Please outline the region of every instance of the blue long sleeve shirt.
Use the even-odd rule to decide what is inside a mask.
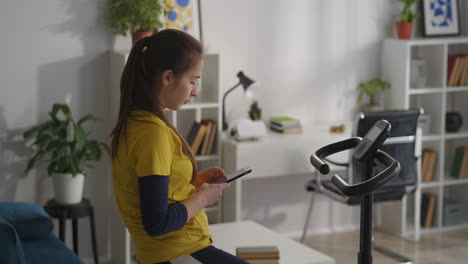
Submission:
[[[140,207],[142,222],[146,232],[151,236],[160,236],[176,230],[182,227],[186,224],[188,215],[186,207],[182,204],[178,203],[174,204],[168,204],[168,194],[169,176],[152,175],[148,175],[150,176],[138,177],[139,189]]]

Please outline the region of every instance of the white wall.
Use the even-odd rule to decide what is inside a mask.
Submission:
[[[0,201],[11,200],[34,202],[43,205],[52,195],[51,182],[45,175],[45,170],[34,171],[27,176],[23,174],[25,167],[24,150],[20,141],[11,141],[6,138],[10,135],[21,135],[23,130],[47,119],[47,113],[54,102],[64,103],[66,94],[72,94],[71,108],[77,118],[89,112],[101,119],[93,135],[103,141],[108,132],[106,119],[108,115],[108,57],[107,52],[112,45],[113,38],[103,23],[104,19],[106,0],[43,0],[39,1],[25,0],[6,0],[0,2],[1,48],[0,81]],[[109,162],[105,157],[95,170],[90,171],[85,183],[85,196],[91,200],[95,207],[100,255],[104,256],[108,253],[106,242],[108,234],[106,221],[108,196]],[[91,256],[88,219],[80,220],[80,255],[85,258]]]
[[[348,110],[353,108],[355,100],[355,87],[357,82],[379,75],[379,57],[381,41],[388,31],[388,24],[392,22],[392,9],[388,0],[355,0],[349,1],[331,0],[316,1],[307,0],[285,1],[275,0],[231,1],[202,0],[204,40],[207,50],[221,53],[221,79],[222,89],[226,90],[236,83],[235,75],[240,68],[247,74],[262,84],[258,97],[266,119],[275,115],[291,115],[311,124],[340,122],[353,116]],[[245,97],[240,89],[227,99],[228,119],[245,116],[248,103],[244,103]]]

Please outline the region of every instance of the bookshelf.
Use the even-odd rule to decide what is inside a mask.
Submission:
[[[194,121],[199,122],[204,119],[209,119],[216,122],[216,135],[214,139],[212,151],[206,155],[196,155],[199,171],[212,166],[221,166],[221,150],[220,137],[222,125],[221,122],[221,101],[219,85],[219,69],[220,63],[218,54],[205,54],[204,70],[200,81],[199,96],[192,99],[189,104],[183,105],[181,109],[177,111],[167,110],[165,112],[168,118],[178,130],[182,136],[187,137],[190,129]],[[128,232],[120,219],[119,213],[112,196],[111,203],[113,208],[109,223],[113,231],[113,236],[110,242],[113,250],[112,255],[113,261],[120,263],[130,264],[133,250],[130,237]],[[111,86],[110,97],[110,113],[112,124],[115,124],[118,113],[120,98],[120,77],[129,54],[129,51],[110,51],[110,82]],[[209,207],[205,208],[210,224],[221,222],[221,203],[217,203]]]
[[[419,179],[416,191],[412,194],[406,196],[402,202],[385,203],[381,205],[380,228],[409,238],[418,239],[423,234],[468,228],[468,197],[466,190],[468,186],[468,180],[451,177],[450,172],[454,158],[455,150],[458,146],[468,146],[468,86],[448,86],[448,57],[456,55],[468,55],[468,37],[461,37],[405,40],[389,39],[384,40],[382,54],[382,78],[392,83],[392,88],[386,95],[386,108],[409,108],[422,107],[425,113],[430,115],[430,125],[428,133],[422,134],[419,150],[430,149],[437,153],[433,176],[431,181],[423,181]],[[464,205],[463,219],[456,224],[444,225],[444,217],[446,213],[444,199],[453,199]],[[436,196],[435,208],[431,226],[427,228],[421,226],[421,217],[422,197],[425,192]],[[426,85],[418,88],[412,87],[410,78],[412,69],[410,61],[414,58],[422,59],[425,63],[426,73]],[[465,121],[460,130],[456,132],[447,132],[445,128],[447,111],[455,111],[460,113]],[[422,155],[418,162],[420,172],[422,170]]]
[[[183,105],[181,109],[177,111],[167,110],[166,112],[170,120],[179,131],[182,136],[187,137],[194,121],[201,122],[204,118],[216,121],[216,133],[213,145],[213,151],[207,155],[196,155],[199,170],[214,166],[221,167],[221,149],[220,138],[222,126],[221,107],[221,96],[219,86],[219,54],[206,54],[205,59],[204,70],[201,78],[199,96],[192,99],[191,104]],[[210,224],[221,222],[221,213],[220,202],[205,209],[209,219]]]

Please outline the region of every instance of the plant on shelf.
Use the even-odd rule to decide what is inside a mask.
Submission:
[[[108,25],[114,32],[125,36],[129,31],[131,34],[133,44],[140,39],[150,35],[159,30],[163,29],[165,26],[165,22],[164,15],[165,9],[163,0],[108,0],[109,16],[109,20]]]
[[[26,169],[26,173],[30,171],[36,165],[36,161],[43,160],[48,162],[48,175],[52,176],[54,188],[54,196],[57,202],[65,204],[72,204],[81,202],[85,171],[84,167],[93,168],[91,162],[100,161],[102,154],[102,149],[109,153],[108,147],[105,143],[95,140],[88,139],[90,132],[85,130],[84,125],[89,121],[96,121],[96,119],[91,113],[84,116],[75,122],[69,107],[67,104],[54,104],[51,111],[49,112],[50,120],[29,129],[22,134],[24,138],[27,146],[32,148],[34,156],[30,158]]]
[[[413,25],[413,21],[419,17],[419,13],[415,12],[412,11],[412,6],[419,0],[401,0],[399,1],[403,4],[403,8],[399,15],[399,20],[396,24],[397,32],[399,40],[400,39],[411,39]]]
[[[251,120],[261,120],[261,116],[262,112],[261,108],[259,108],[258,103],[259,102],[255,101],[251,104],[249,112],[249,117],[250,115]]]
[[[365,82],[361,82],[357,87],[359,91],[358,98],[358,103],[361,103],[364,95],[369,96],[369,103],[363,106],[362,109],[364,111],[378,111],[383,109],[382,105],[379,103],[378,96],[383,94],[382,93],[386,90],[390,89],[391,87],[390,83],[382,80],[379,78],[375,78]]]

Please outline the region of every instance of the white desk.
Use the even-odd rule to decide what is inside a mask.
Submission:
[[[252,221],[246,221],[242,222],[233,222],[220,224],[210,225],[209,229],[214,241],[214,246],[235,255],[236,247],[243,246],[259,246],[274,245],[278,247],[280,254],[280,264],[335,264],[335,260],[324,254],[301,244]],[[198,263],[190,257],[185,257],[172,261],[175,264],[189,264]]]
[[[231,138],[224,138],[222,147],[223,167],[227,173],[249,165],[252,169],[252,173],[233,182],[228,190],[223,194],[222,205],[222,216],[224,222],[244,220],[241,218],[242,192],[242,182],[250,179],[271,177],[289,175],[296,175],[310,173],[314,171],[309,159],[311,154],[320,148],[331,143],[349,138],[351,134],[350,125],[347,125],[346,133],[329,133],[328,128],[322,127],[308,128],[304,127],[304,132],[300,134],[282,134],[269,131],[264,137],[257,141],[237,142]],[[348,152],[338,153],[335,159],[344,161],[348,161]]]

